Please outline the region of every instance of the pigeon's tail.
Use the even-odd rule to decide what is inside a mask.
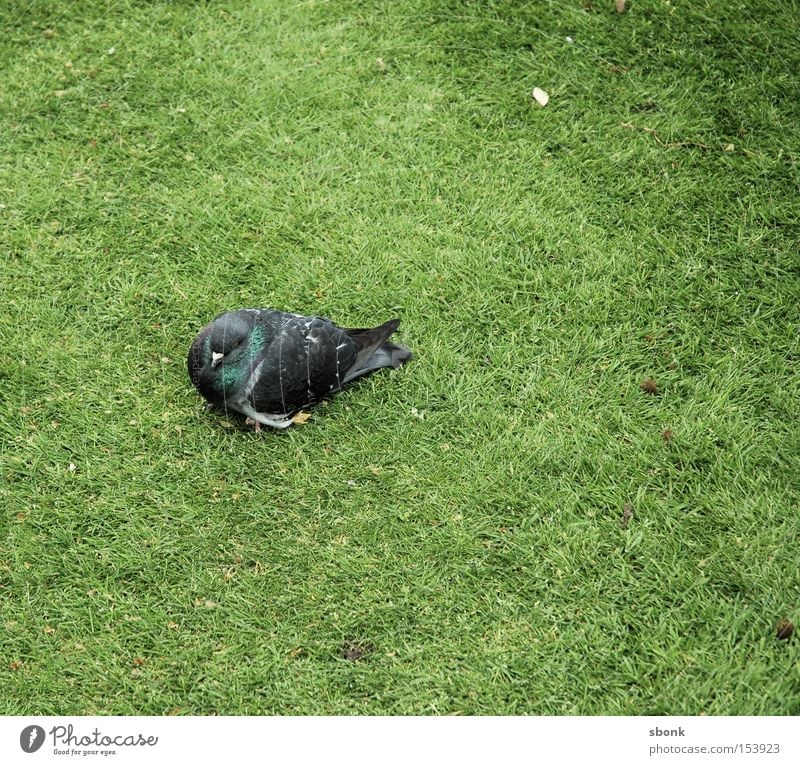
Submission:
[[[400,319],[393,319],[376,328],[366,329],[349,329],[345,330],[349,337],[356,343],[357,349],[356,360],[346,375],[343,381],[345,383],[376,370],[387,367],[397,368],[407,361],[412,358],[412,353],[406,348],[387,341],[400,324]]]

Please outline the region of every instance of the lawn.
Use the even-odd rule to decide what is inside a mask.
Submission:
[[[776,639],[778,620],[800,621],[800,195],[800,8],[797,3],[635,0],[619,15],[612,1],[396,0],[178,2],[3,0],[0,23],[0,714],[800,714],[800,639]],[[375,374],[315,410],[307,425],[260,433],[205,409],[186,375],[185,357],[194,334],[217,313],[248,305],[327,315],[342,326],[370,326],[396,316],[415,359],[400,370]],[[536,86],[551,96],[543,108],[530,95]]]

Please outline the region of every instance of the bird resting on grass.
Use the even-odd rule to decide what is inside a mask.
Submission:
[[[293,414],[335,393],[351,381],[384,367],[397,368],[413,356],[408,349],[387,341],[401,322],[395,318],[375,328],[340,328],[327,318],[294,314],[266,308],[246,308],[221,314],[203,329],[193,341],[188,356],[188,370],[192,383],[212,407],[243,415],[260,430],[261,425],[282,429],[291,426]]]

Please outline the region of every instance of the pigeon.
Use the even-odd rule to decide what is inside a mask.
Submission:
[[[198,334],[192,343],[187,360],[190,379],[199,392],[209,403],[209,407],[244,415],[259,431],[262,424],[283,430],[292,424],[294,414],[335,393],[351,381],[384,367],[398,368],[413,356],[408,349],[387,341],[399,325],[400,319],[392,319],[375,328],[357,329],[340,328],[326,317],[302,315],[266,308],[246,308],[220,314]]]

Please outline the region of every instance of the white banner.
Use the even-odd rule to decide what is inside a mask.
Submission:
[[[651,763],[800,764],[800,722],[797,718],[711,717],[584,717],[580,718],[496,717],[255,717],[0,717],[0,763],[76,763],[80,761],[148,764],[193,762],[244,763],[337,763],[356,765],[468,763],[530,765],[537,763],[613,763],[617,765]]]

